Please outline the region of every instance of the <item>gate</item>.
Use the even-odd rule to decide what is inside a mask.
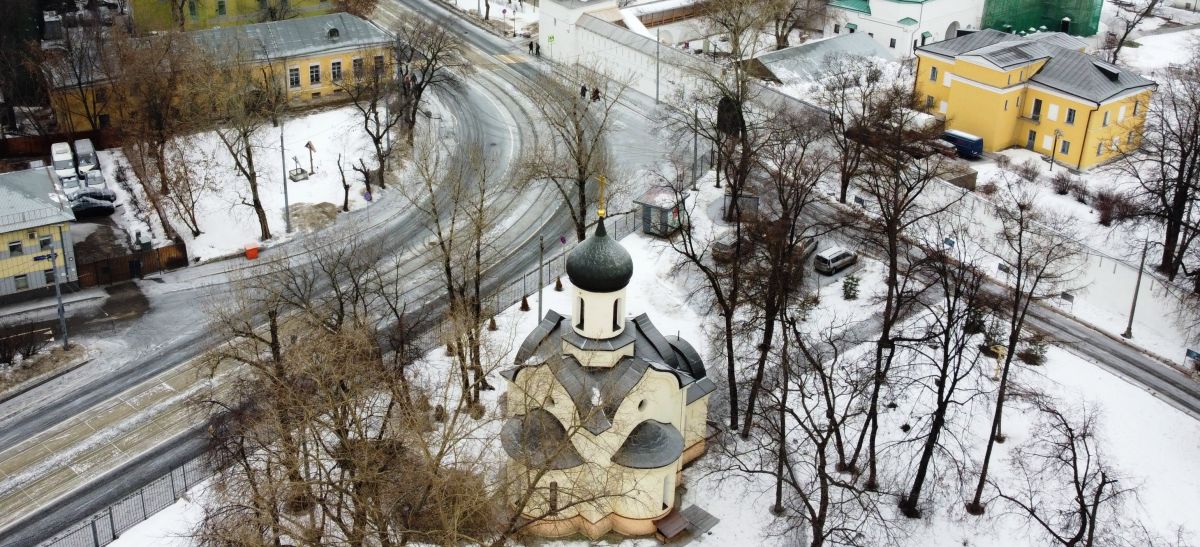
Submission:
[[[78,280],[81,287],[88,287],[118,283],[161,271],[188,266],[188,256],[184,243],[177,243],[172,245],[99,260],[77,266]]]

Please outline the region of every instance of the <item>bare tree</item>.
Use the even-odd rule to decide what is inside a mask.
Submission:
[[[1036,399],[1035,406],[1042,418],[1028,443],[1017,449],[1012,460],[1018,471],[1021,486],[1008,492],[996,485],[999,497],[1005,500],[1056,543],[1068,547],[1089,547],[1107,544],[1116,522],[1127,518],[1122,508],[1123,501],[1132,491],[1130,487],[1120,484],[1122,478],[1105,457],[1097,438],[1098,414],[1085,408],[1080,418],[1073,419],[1060,409],[1061,403],[1042,396]]]
[[[169,206],[169,210],[181,221],[194,237],[199,236],[202,232],[200,222],[201,215],[198,208],[203,199],[212,192],[216,185],[215,174],[219,172],[217,159],[211,152],[205,153],[187,137],[178,137],[165,147],[164,162],[170,166],[165,183],[169,192],[160,198],[165,200]],[[191,155],[187,154],[184,150],[191,150]],[[163,219],[164,225],[169,221]]]
[[[906,345],[906,349],[916,357],[915,364],[922,372],[911,375],[922,392],[932,396],[923,406],[929,410],[924,430],[913,438],[921,446],[912,481],[907,494],[900,497],[899,506],[902,513],[909,518],[918,518],[921,514],[921,498],[927,478],[936,471],[935,454],[953,455],[957,452],[944,440],[955,412],[981,393],[977,382],[980,378],[979,353],[972,341],[974,335],[979,333],[978,319],[983,303],[982,287],[986,278],[978,269],[978,261],[965,249],[969,247],[970,235],[968,226],[953,226],[930,233],[923,245],[931,251],[931,259],[924,263],[925,273],[936,281],[936,288],[940,298],[921,301],[923,326],[929,333],[928,342]],[[957,243],[947,251],[944,242],[946,238],[951,238]]]
[[[1151,16],[1162,0],[1131,0],[1117,5],[1116,13],[1108,22],[1109,31],[1101,47],[1108,52],[1108,61],[1114,64],[1118,62],[1119,54],[1131,35],[1147,17]]]
[[[205,91],[205,96],[209,98],[214,131],[229,154],[236,172],[246,181],[249,196],[243,196],[240,203],[254,209],[260,229],[260,239],[267,240],[272,238],[267,215],[261,199],[256,152],[262,148],[262,130],[278,118],[286,103],[286,93],[280,76],[274,73],[274,63],[252,63],[251,45],[238,42],[229,45],[231,49],[228,55],[210,64],[207,68],[213,86]]]
[[[348,77],[344,75],[340,79],[333,82],[336,88],[343,92],[359,115],[363,132],[370,138],[374,152],[378,174],[377,182],[381,188],[386,188],[385,175],[387,161],[393,151],[389,137],[401,122],[404,116],[404,111],[391,105],[397,93],[401,92],[401,86],[396,67],[386,57],[381,61],[376,58],[375,63],[383,62],[383,66],[375,65],[372,70],[367,70],[362,61],[356,60]],[[364,59],[371,56],[363,54]]]
[[[777,126],[769,145],[763,147],[759,159],[768,177],[760,190],[770,199],[758,216],[747,223],[747,234],[753,250],[746,256],[747,302],[756,312],[753,324],[761,330],[758,347],[759,353],[747,400],[745,418],[742,425],[742,438],[749,437],[757,401],[780,316],[797,296],[808,271],[805,267],[806,251],[815,248],[815,237],[830,228],[812,222],[806,209],[817,197],[819,184],[832,170],[833,160],[822,145],[827,132],[823,116],[810,111],[799,113],[784,113],[774,122]]]
[[[532,99],[540,119],[550,130],[552,137],[549,142],[540,143],[539,150],[528,154],[524,163],[525,179],[532,183],[543,182],[553,185],[571,217],[578,242],[586,239],[589,211],[597,201],[597,193],[589,192],[589,185],[604,175],[609,182],[606,192],[610,197],[621,181],[613,173],[608,140],[614,130],[616,110],[628,87],[628,82],[576,65],[567,69],[564,76],[550,75],[536,79],[524,89]],[[590,97],[574,86],[581,83],[594,92]]]
[[[378,0],[335,0],[335,5],[337,9],[361,18],[368,18],[372,16],[378,4]]]
[[[873,98],[876,92],[885,87],[883,68],[873,60],[859,57],[842,55],[830,55],[825,58],[826,74],[815,93],[815,99],[828,113],[830,130],[829,139],[838,161],[839,173],[839,202],[846,203],[847,195],[852,182],[861,172],[867,144],[861,139],[854,138],[856,132],[862,128],[877,127]]]
[[[426,92],[449,83],[454,79],[453,72],[466,70],[470,67],[464,56],[462,40],[454,30],[438,21],[415,13],[406,13],[400,16],[398,25],[395,29],[396,35],[394,56],[400,85],[394,108],[400,112],[401,125],[406,141],[411,144],[418,115],[421,111]],[[389,70],[386,64],[380,65],[377,60],[373,70]]]
[[[775,40],[775,50],[781,50],[790,46],[790,34],[795,31],[820,26],[825,14],[826,4],[820,0],[768,0],[767,7],[773,14],[772,30]]]
[[[1002,419],[1012,363],[1023,336],[1027,314],[1035,302],[1058,295],[1072,288],[1072,281],[1079,266],[1080,248],[1068,225],[1069,220],[1045,214],[1036,206],[1037,190],[1031,186],[1033,177],[1007,172],[1009,179],[996,212],[1002,223],[996,255],[1006,271],[1007,281],[1001,288],[1000,307],[1007,320],[1006,336],[993,418],[988,436],[979,479],[973,498],[967,505],[968,512],[981,515],[985,509],[981,502],[989,471],[994,444],[1003,441]],[[1027,173],[1037,168],[1024,169]]]

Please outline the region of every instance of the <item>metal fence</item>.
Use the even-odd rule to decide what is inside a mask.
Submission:
[[[101,547],[114,541],[122,533],[171,505],[181,498],[188,489],[212,475],[212,470],[203,462],[203,458],[196,458],[174,469],[168,474],[158,478],[113,505],[70,527],[39,545],[57,547]]]
[[[41,543],[38,547],[102,547],[114,541],[120,534],[181,499],[187,490],[213,475],[213,471],[204,462],[204,457],[197,457],[146,485],[127,497]],[[557,277],[565,274],[567,255],[578,243],[569,243],[560,247],[553,255],[543,258],[542,285],[538,283],[538,268],[532,269],[496,291],[488,300],[498,312],[514,305],[544,286],[548,285]],[[635,232],[639,215],[631,213],[609,219],[606,225],[609,235],[618,239]]]

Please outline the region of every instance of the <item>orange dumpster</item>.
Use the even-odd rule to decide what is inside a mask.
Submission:
[[[259,253],[259,244],[247,244],[245,247],[245,257],[250,260],[253,260],[257,258]]]

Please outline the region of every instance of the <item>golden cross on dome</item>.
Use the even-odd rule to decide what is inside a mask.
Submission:
[[[597,213],[599,218],[604,218],[606,214],[605,203],[605,191],[606,177],[602,174],[598,176],[599,190],[598,208]]]

